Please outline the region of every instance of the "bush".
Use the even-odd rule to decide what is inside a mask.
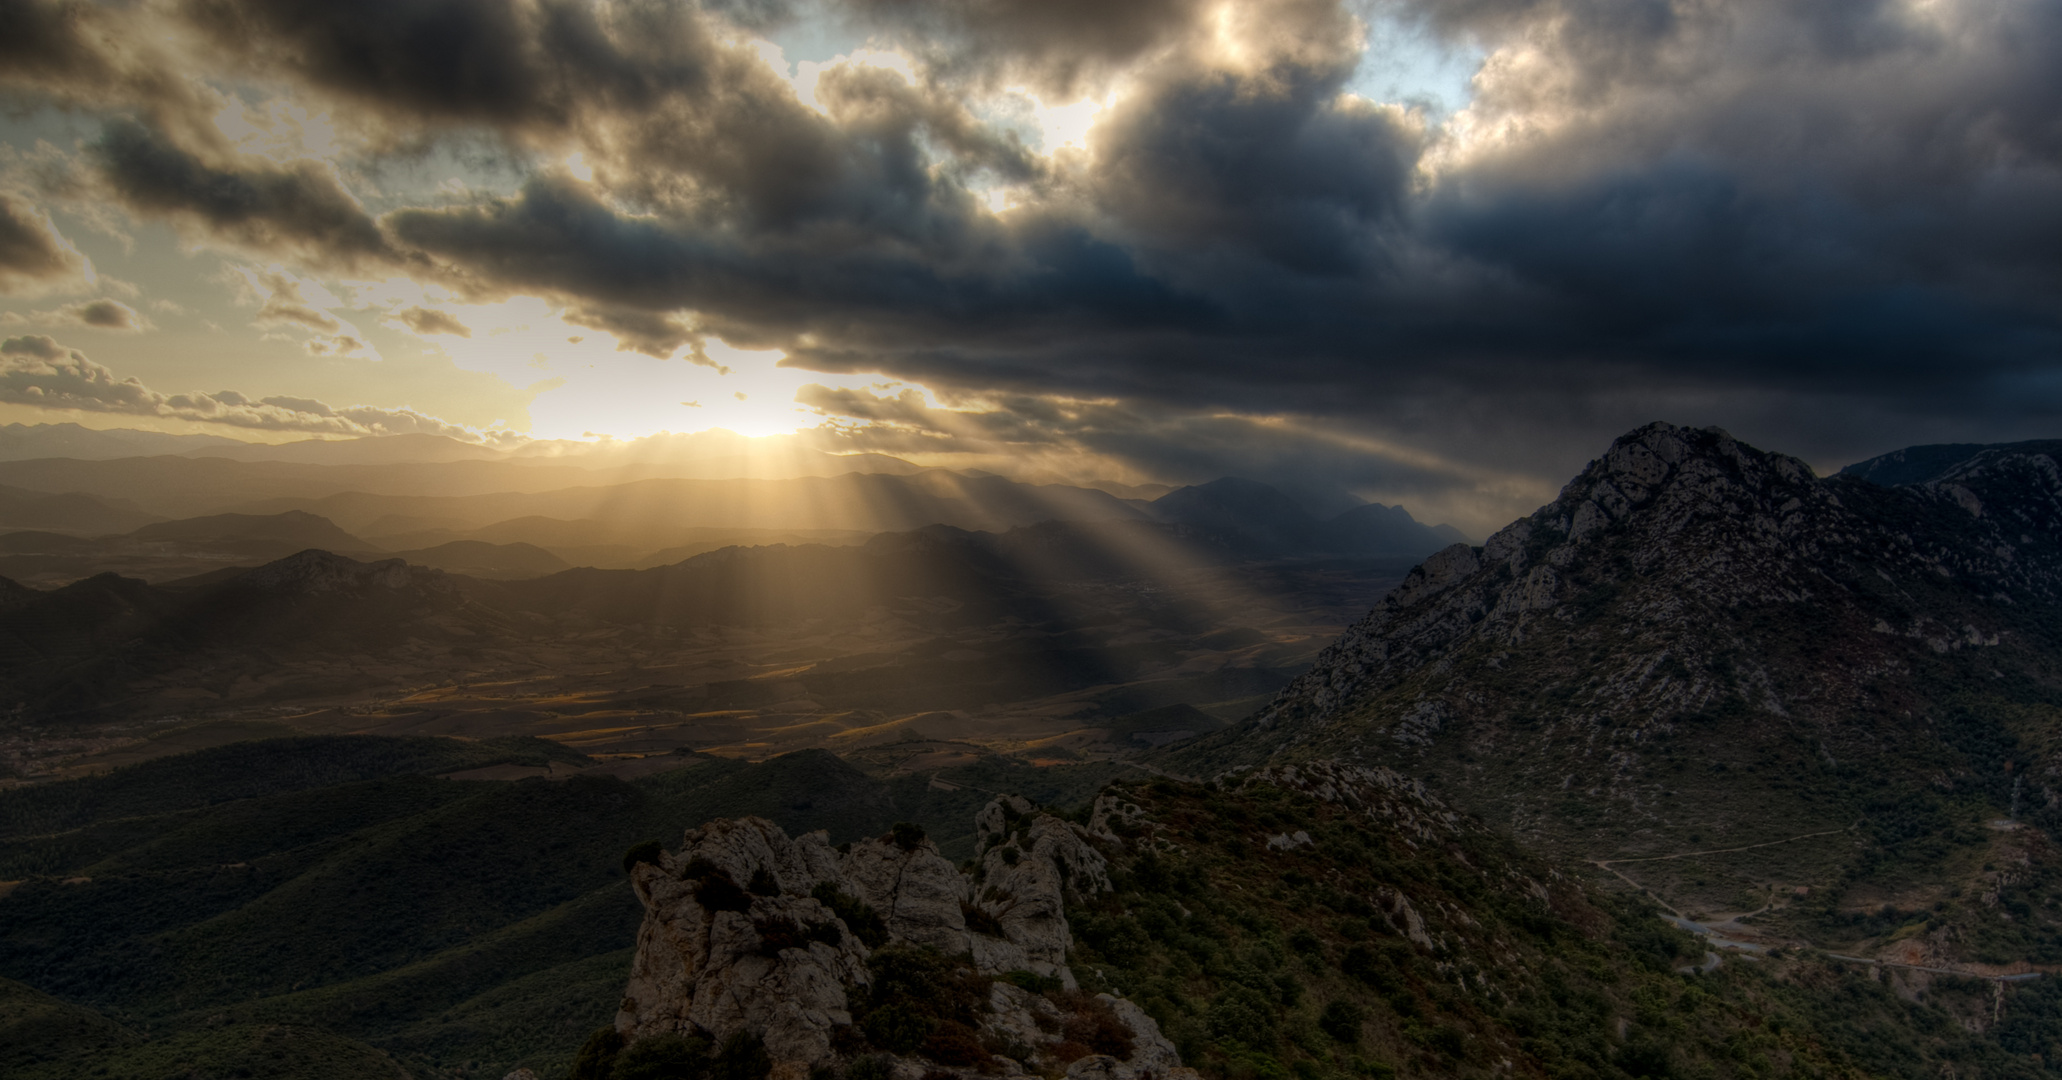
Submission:
[[[1041,975],[1027,970],[1013,970],[1003,975],[1002,980],[1021,989],[1037,994],[1055,993],[1062,989],[1063,983],[1058,977]]]
[[[708,1075],[711,1067],[709,1040],[701,1037],[671,1034],[649,1037],[631,1045],[618,1054],[609,1080],[701,1080]]]
[[[831,910],[853,935],[870,948],[879,948],[887,944],[889,935],[883,919],[873,909],[858,898],[837,888],[831,882],[821,882],[812,891],[811,896]]]
[[[1135,1032],[1117,1016],[1110,1003],[1085,990],[1047,992],[1046,996],[1065,1012],[1060,1027],[1064,1041],[1081,1043],[1095,1053],[1126,1059],[1132,1055]]]
[[[893,1080],[893,1071],[891,1063],[884,1057],[876,1055],[870,1055],[853,1060],[845,1070],[843,1080]]]
[[[753,924],[760,938],[760,954],[770,958],[777,958],[783,949],[806,947],[809,938],[804,929],[792,918],[782,915],[757,921]]]
[[[681,871],[683,880],[692,880],[697,883],[694,891],[696,902],[708,911],[721,911],[746,912],[750,910],[750,898],[726,871],[703,859],[697,858]]]
[[[603,1027],[592,1034],[580,1048],[570,1073],[570,1080],[610,1080],[615,1063],[624,1045],[624,1040],[614,1027]]]
[[[773,1063],[759,1035],[746,1031],[738,1031],[728,1038],[713,1061],[708,1076],[710,1080],[766,1080],[772,1071]]]
[[[998,918],[981,907],[963,900],[960,905],[967,929],[985,936],[999,938],[1004,934],[1002,926]]]
[[[915,1052],[926,1043],[936,1025],[936,1021],[910,1002],[897,1002],[870,1010],[860,1025],[870,1043],[879,1048],[900,1055],[907,1055]]]
[[[1324,1033],[1339,1043],[1350,1045],[1357,1044],[1360,1039],[1362,1026],[1366,1017],[1365,1011],[1354,1003],[1336,999],[1325,1006],[1318,1019],[1318,1026]]]
[[[889,839],[899,848],[904,851],[914,851],[925,842],[926,834],[922,826],[908,822],[897,822],[891,828]]]
[[[659,866],[664,846],[657,840],[649,840],[631,847],[624,855],[622,865],[626,874],[631,873],[639,863],[648,863]]]
[[[923,1043],[921,1050],[923,1056],[942,1064],[964,1067],[993,1067],[991,1056],[981,1044],[978,1033],[967,1025],[952,1021],[945,1021],[937,1024]]]
[[[1273,1005],[1266,996],[1248,986],[1233,983],[1217,995],[1207,1012],[1206,1023],[1211,1034],[1224,1039],[1233,1040],[1253,1048],[1271,1048],[1275,1042],[1275,1019]]]

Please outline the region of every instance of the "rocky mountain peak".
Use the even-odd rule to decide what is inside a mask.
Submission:
[[[2038,718],[2052,715],[2055,604],[2062,599],[2062,473],[2050,444],[1986,448],[1925,472],[1922,481],[1888,487],[1851,475],[1820,479],[1799,459],[1746,446],[1723,431],[1652,424],[1623,435],[1546,505],[1476,546],[1452,545],[1427,559],[1249,723],[1169,751],[1169,766],[1205,776],[1235,764],[1339,758],[1443,779],[1438,788],[1461,808],[1555,844],[1624,843],[1638,850],[1684,848],[1691,836],[1778,839],[1760,829],[1848,828],[1891,789],[1923,802],[1944,792],[1998,801],[2062,828],[2062,747]],[[1731,779],[1748,767],[1787,778],[1745,794]]]
[[[375,589],[392,590],[414,589],[440,593],[452,593],[454,589],[441,571],[411,566],[399,558],[366,563],[319,549],[309,549],[261,566],[234,579],[240,586],[277,593],[308,595],[337,594],[361,594]]]

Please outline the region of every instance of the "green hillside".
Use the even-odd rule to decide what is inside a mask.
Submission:
[[[416,1077],[500,1075],[520,1064],[559,1073],[583,1037],[613,1014],[641,911],[623,880],[621,853],[646,839],[675,843],[686,829],[717,816],[765,815],[793,833],[826,828],[837,843],[884,831],[896,820],[919,820],[963,855],[972,854],[972,814],[1000,788],[1082,799],[1108,779],[1112,766],[1047,771],[995,758],[951,772],[967,786],[945,791],[923,777],[876,779],[831,754],[813,750],[757,763],[689,756],[679,768],[627,782],[599,774],[509,783],[441,780],[436,775],[497,762],[588,761],[543,740],[398,739],[351,737],[275,739],[162,758],[101,776],[0,792],[0,881],[19,882],[0,896],[0,977],[12,980],[6,1022],[27,1030],[93,1030],[96,1040],[67,1039],[61,1059],[36,1058],[37,1076],[183,1075],[181,1062],[208,1075],[296,1075],[310,1046],[359,1065],[389,1056]]]

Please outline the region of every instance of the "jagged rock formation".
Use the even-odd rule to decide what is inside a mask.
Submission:
[[[1834,878],[1872,842],[1868,823],[1916,801],[1981,796],[2003,808],[2016,781],[2026,817],[2062,826],[2062,747],[2043,718],[2062,697],[2053,665],[2062,596],[2062,472],[2044,444],[1986,449],[1902,487],[1883,487],[1855,477],[1818,478],[1801,460],[1744,446],[1723,431],[1653,424],[1620,438],[1551,502],[1475,547],[1455,544],[1428,559],[1251,722],[1168,753],[1169,767],[1204,776],[1234,764],[1341,757],[1430,778],[1458,806],[1571,854],[1630,856],[1749,844],[1863,824],[1813,856]],[[1799,872],[1744,860],[1725,891]]]
[[[973,874],[962,874],[914,829],[833,848],[822,831],[792,838],[764,819],[720,820],[689,832],[677,853],[642,851],[632,868],[632,885],[647,911],[615,1027],[628,1042],[663,1034],[705,1034],[718,1042],[742,1031],[761,1038],[781,1077],[794,1077],[857,1052],[854,1016],[875,979],[867,964],[875,947],[907,945],[965,958],[978,978],[1044,979],[1073,992],[1065,900],[1111,889],[1105,856],[1092,845],[1089,831],[1038,811],[1027,800],[1007,795],[990,804],[977,818],[982,855]],[[1113,1016],[1130,1053],[1079,1055],[1069,1070],[1112,1080],[1171,1080],[1181,1063],[1151,1019],[1129,1002],[1103,995],[1075,1005]],[[980,1035],[1028,1056],[1050,1054],[1062,1041],[1064,1008],[1007,980],[991,982]],[[996,1058],[1005,1071],[1022,1072],[1021,1060]]]

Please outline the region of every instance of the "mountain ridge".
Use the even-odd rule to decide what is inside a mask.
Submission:
[[[1474,547],[1455,545],[1434,554],[1249,722],[1162,753],[1165,767],[1204,776],[1234,765],[1338,756],[1432,778],[1454,802],[1547,849],[1591,859],[1678,857],[1673,853],[1821,837],[1696,872],[1662,863],[1641,871],[1681,903],[1745,911],[1744,892],[1782,881],[1812,892],[1816,932],[1869,905],[1903,908],[1947,901],[1929,882],[1967,881],[1993,900],[1963,905],[1911,947],[1945,955],[2062,959],[2054,928],[2000,917],[1998,894],[2045,895],[2045,852],[2062,820],[2062,692],[2054,666],[2062,589],[2062,475],[2045,453],[1988,448],[1916,485],[1886,488],[1853,476],[1818,479],[1800,459],[1745,447],[1723,431],[1652,424],[1620,438],[1548,504]],[[2033,828],[1983,832],[1985,821],[2011,812]],[[1984,868],[2007,858],[2037,867],[2019,875]]]

